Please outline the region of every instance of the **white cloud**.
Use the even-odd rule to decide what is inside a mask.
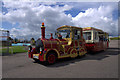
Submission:
[[[79,13],[76,17],[72,17],[69,13],[68,15],[64,13],[65,10],[69,10],[73,8],[74,6],[75,5],[70,6],[72,5],[66,4],[64,2],[64,6],[61,7],[57,5],[53,7],[50,6],[48,6],[53,4],[54,5],[58,3],[49,3],[51,4],[46,3],[42,3],[32,2],[34,3],[26,2],[4,2],[4,8],[5,6],[8,10],[8,13],[4,14],[3,15],[3,21],[7,21],[13,23],[11,24],[15,24],[17,21],[20,25],[16,28],[12,28],[11,31],[10,29],[11,35],[16,35],[18,38],[18,36],[22,38],[22,37],[29,38],[33,37],[36,38],[40,37],[40,27],[42,22],[44,22],[46,27],[46,35],[48,35],[48,33],[55,31],[57,28],[63,25],[74,25],[80,27],[86,27],[90,26],[102,29],[105,31],[109,32],[111,34],[116,35],[117,27],[117,21],[115,21],[114,22],[112,13],[114,9],[114,7],[108,6],[100,6],[97,8],[89,8],[85,10],[85,13]],[[47,6],[45,5],[48,4]]]
[[[106,6],[101,6],[98,8],[90,8],[85,11],[85,13],[82,13],[82,12],[77,15],[77,16],[73,18],[73,22],[77,25],[75,26],[86,27],[95,27],[103,30],[109,33],[109,34],[116,35],[118,34],[117,30],[118,28],[117,23],[117,19],[115,22],[113,19],[112,13],[114,9],[110,6],[104,7]]]
[[[71,6],[65,5],[63,7],[55,6],[56,7],[46,6],[42,5],[36,6],[30,3],[21,3],[21,4],[19,3],[15,4],[5,3],[4,7],[10,8],[8,14],[7,12],[4,16],[3,14],[3,21],[8,21],[12,23],[14,23],[19,22],[20,26],[18,27],[21,29],[14,29],[16,28],[11,29],[11,34],[13,34],[19,36],[27,36],[32,37],[36,36],[39,37],[40,35],[40,27],[42,22],[44,22],[46,27],[46,31],[47,33],[55,31],[55,29],[59,27],[60,26],[64,25],[65,24],[70,25],[74,24],[71,22],[72,18],[71,17],[66,15],[64,12],[66,10],[68,10],[72,8]],[[13,8],[15,9],[16,7],[16,10],[13,10]]]

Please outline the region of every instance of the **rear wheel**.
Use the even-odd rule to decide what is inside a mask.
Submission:
[[[54,64],[56,62],[57,56],[56,57],[55,53],[49,53],[46,57],[47,64]]]

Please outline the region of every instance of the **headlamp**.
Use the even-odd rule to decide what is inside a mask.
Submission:
[[[32,50],[32,46],[28,46],[30,47],[27,49],[31,51]]]
[[[40,51],[42,51],[42,48],[40,46]]]

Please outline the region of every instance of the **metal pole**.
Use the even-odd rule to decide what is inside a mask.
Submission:
[[[9,31],[7,31],[7,35],[8,41],[7,52],[9,55],[9,44],[10,46],[9,41]]]

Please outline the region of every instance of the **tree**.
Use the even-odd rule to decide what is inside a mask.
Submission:
[[[14,40],[10,37],[8,37],[7,40]]]
[[[14,41],[17,42],[18,40],[19,39],[15,38]]]
[[[34,40],[34,38],[31,38],[31,40]]]

